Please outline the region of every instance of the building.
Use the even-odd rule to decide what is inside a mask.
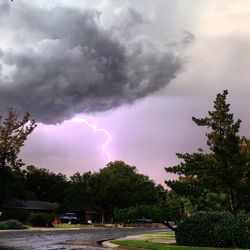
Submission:
[[[46,201],[30,200],[23,201],[16,199],[14,199],[7,202],[6,202],[2,205],[2,209],[5,210],[25,210],[31,212],[53,212],[57,207],[58,209],[59,204],[55,203],[45,202]]]

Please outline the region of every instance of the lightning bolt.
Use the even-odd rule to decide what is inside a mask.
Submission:
[[[105,136],[108,138],[102,147],[103,152],[105,153],[108,159],[108,162],[111,162],[111,155],[108,150],[107,148],[112,139],[112,137],[110,133],[104,129],[96,127],[98,126],[94,124],[91,124],[90,122],[83,118],[76,117],[72,119],[73,122],[78,123],[83,123],[92,129],[93,129],[94,132],[99,132],[105,134]]]

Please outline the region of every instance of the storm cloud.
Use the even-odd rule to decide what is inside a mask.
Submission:
[[[130,8],[121,9],[115,19],[115,23],[108,27],[103,26],[101,19],[101,13],[95,10],[84,10],[66,7],[59,7],[48,9],[36,7],[23,3],[9,5],[6,1],[0,5],[0,16],[1,31],[6,40],[12,41],[9,46],[0,46],[0,103],[1,109],[12,107],[21,112],[30,112],[32,116],[42,123],[59,123],[70,118],[79,113],[99,112],[109,110],[135,101],[159,90],[171,82],[183,68],[186,59],[179,50],[180,46],[170,46],[159,43],[151,36],[138,32],[140,26],[150,25],[150,21],[135,10]],[[175,43],[184,47],[193,42],[195,36],[185,30],[183,39]]]

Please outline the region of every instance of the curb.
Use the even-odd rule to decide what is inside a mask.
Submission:
[[[103,243],[102,241],[102,246],[106,248],[116,248],[120,247],[120,245],[113,243],[112,243],[109,241],[104,241]]]

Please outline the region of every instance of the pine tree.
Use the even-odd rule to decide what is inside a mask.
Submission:
[[[242,162],[240,151],[240,137],[238,136],[241,120],[234,122],[233,115],[230,111],[230,104],[226,103],[226,98],[228,94],[228,90],[224,90],[222,94],[218,94],[214,103],[214,111],[208,111],[209,116],[202,119],[192,118],[195,123],[199,126],[206,126],[212,130],[206,134],[208,139],[207,144],[210,148],[214,155],[217,161],[218,168],[216,169],[218,177],[223,181],[227,190],[230,213],[236,214],[237,202],[237,177],[241,172],[241,160]]]
[[[180,165],[173,167],[167,168],[166,171],[182,175],[177,181],[168,181],[167,184],[178,192],[182,193],[190,191],[194,194],[185,194],[187,196],[191,196],[197,203],[198,199],[198,195],[204,194],[205,198],[212,194],[217,194],[217,198],[224,195],[228,209],[232,214],[236,214],[242,200],[243,200],[242,191],[246,188],[244,179],[249,172],[249,168],[248,164],[249,160],[248,153],[243,148],[242,140],[238,134],[241,122],[240,120],[234,121],[233,115],[230,111],[230,105],[225,101],[229,91],[225,90],[223,92],[218,94],[214,102],[214,110],[208,112],[208,116],[200,119],[193,117],[192,120],[199,126],[206,126],[210,131],[206,133],[207,139],[207,144],[210,149],[209,153],[202,152],[190,154],[178,154],[178,156],[184,160]]]

